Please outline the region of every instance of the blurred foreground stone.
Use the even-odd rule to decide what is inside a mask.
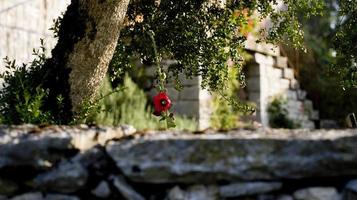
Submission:
[[[202,183],[210,183],[220,181],[272,180],[281,179],[296,179],[314,177],[333,177],[353,175],[357,175],[357,130],[317,130],[313,131],[303,130],[277,130],[233,131],[226,133],[209,133],[202,135],[196,135],[188,133],[179,133],[165,132],[144,136],[134,140],[127,140],[111,142],[107,146],[107,151],[116,162],[117,166],[123,171],[126,176],[135,181],[153,183],[169,183],[173,182],[194,183],[198,180]]]
[[[355,200],[357,196],[356,182],[357,172],[357,130],[275,130],[269,129],[247,130],[236,130],[228,132],[216,132],[210,131],[200,134],[173,131],[140,133],[130,126],[109,127],[87,126],[53,126],[41,127],[29,125],[21,126],[0,126],[0,199],[30,200],[125,199],[130,200],[134,199],[201,200],[235,199],[254,200]]]

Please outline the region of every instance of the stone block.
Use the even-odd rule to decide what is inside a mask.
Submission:
[[[313,104],[311,100],[304,100],[304,107],[305,113],[312,113],[313,111]]]
[[[31,193],[27,193],[16,196],[10,199],[13,200],[43,200],[43,197],[41,192],[33,192]]]
[[[284,93],[280,87],[280,86],[279,82],[281,81],[274,83],[269,87],[269,92],[267,93],[271,96],[274,96],[278,94]]]
[[[203,131],[207,129],[211,128],[211,117],[207,118],[202,118],[201,115],[198,121],[198,127],[196,127],[197,129],[197,131]]]
[[[260,78],[258,77],[249,77],[250,78],[247,78],[246,82],[247,84],[247,88],[249,92],[259,92],[261,90],[260,85]]]
[[[112,175],[112,176],[109,177],[113,183],[113,184],[115,187],[120,193],[124,198],[126,200],[145,200],[145,198],[139,193],[130,185],[127,183],[124,177],[119,175],[117,176]]]
[[[282,185],[282,183],[278,182],[249,182],[243,183],[245,182],[241,183],[235,183],[222,186],[219,189],[220,196],[226,198],[231,198],[236,197],[253,195],[271,192],[277,190],[281,189]]]
[[[250,64],[246,66],[247,68],[247,77],[260,76],[261,72],[260,71],[259,64],[257,63],[254,63]]]
[[[305,100],[307,93],[305,90],[298,90],[297,93],[299,101],[300,100]]]
[[[311,129],[311,130],[316,128],[315,125],[315,123],[311,121],[309,121],[309,122],[305,124],[306,125],[302,127],[304,128],[309,129]]]
[[[200,101],[205,100],[212,100],[212,95],[208,90],[202,89],[200,87],[199,94],[199,99]]]
[[[277,200],[294,200],[292,196],[288,195],[281,195],[277,197]]]
[[[273,56],[279,56],[280,54],[280,50],[278,46],[272,44],[268,44],[263,42],[259,43],[256,42],[256,38],[253,36],[248,36],[248,37],[245,43],[245,47],[246,49],[261,53],[266,54]]]
[[[339,127],[338,123],[335,120],[323,119],[321,120],[320,121],[320,128],[323,129],[335,129],[339,128]]]
[[[272,75],[273,77],[279,79],[277,78],[282,78],[283,74],[283,73],[282,69],[273,68],[272,72],[273,74]]]
[[[329,187],[313,187],[311,188],[301,189],[296,191],[293,195],[295,200],[339,200],[340,198],[340,197],[336,189],[337,188]]]
[[[202,130],[210,127],[210,120],[213,110],[212,103],[213,102],[209,100],[199,101],[199,120],[198,118],[199,125],[199,129]]]
[[[284,68],[283,71],[283,78],[291,80],[294,79],[294,70],[291,68]]]
[[[300,85],[298,81],[296,79],[292,79],[291,81],[290,79],[290,89],[295,89],[293,90],[300,89]]]
[[[40,188],[63,193],[71,193],[79,190],[86,184],[88,176],[88,172],[80,163],[76,162],[72,163],[63,161],[58,168],[52,169],[52,170],[39,175],[34,179],[34,184]]]
[[[145,67],[145,75],[149,77],[156,77],[156,68],[153,66],[142,66]],[[140,64],[141,65],[142,65],[141,62],[136,61],[135,63],[135,67],[139,67],[139,62]]]
[[[260,104],[260,93],[258,92],[250,92],[248,96],[249,100],[250,101],[254,102],[258,104]]]
[[[275,82],[282,78],[282,69],[274,68],[270,66],[267,66],[264,71],[264,74],[262,74],[263,77],[268,79],[270,83],[271,82]]]
[[[294,90],[288,90],[285,94],[286,98],[289,100],[297,100],[297,92]]]
[[[196,77],[188,78],[184,75],[180,75],[180,77],[179,78],[183,86],[191,86],[200,85],[201,79],[200,77]]]
[[[301,101],[295,100],[291,100],[287,102],[287,108],[289,111],[293,111],[298,113],[302,115],[303,114],[302,110],[303,112],[302,108],[303,104]]]
[[[173,102],[172,110],[176,115],[176,113],[180,115],[188,116],[189,117],[193,117],[197,119],[199,116],[199,102],[197,101],[179,101],[177,102]]]
[[[167,87],[167,93],[172,101],[177,101],[179,98],[179,90],[178,92],[175,88],[171,87]],[[156,92],[155,88],[154,91]]]
[[[177,186],[169,190],[167,197],[164,199],[169,200],[218,200],[217,195],[218,191],[217,187],[213,186],[194,185],[194,186],[189,187],[186,191]]]
[[[299,117],[300,117],[299,113],[295,112],[293,112],[289,111],[288,114],[288,118],[294,121],[299,121]]]
[[[182,100],[197,100],[198,102],[199,96],[200,88],[197,84],[196,86],[188,86],[183,88],[179,93],[179,99]]]
[[[117,166],[127,178],[135,182],[162,184],[169,183],[179,183],[187,185],[194,183],[205,184],[216,183],[223,180],[227,183],[237,183],[247,180],[261,180],[273,182],[282,178],[294,180],[305,180],[317,177],[330,177],[334,185],[333,177],[352,177],[357,174],[356,159],[357,132],[351,129],[339,130],[310,130],[298,129],[294,130],[278,129],[257,129],[252,131],[240,129],[231,131],[227,133],[217,132],[211,132],[207,134],[194,134],[187,132],[165,131],[147,135],[142,135],[130,140],[111,141],[106,145],[106,150],[116,163]],[[325,190],[317,190],[324,194]],[[295,194],[299,199],[302,195]]]
[[[255,53],[254,56],[256,62],[260,64],[266,65],[273,66],[274,62],[274,59],[270,56],[264,55],[259,53]]]
[[[290,84],[290,80],[286,79],[281,79],[280,82],[280,86],[279,86],[280,88],[280,92],[287,92],[285,91],[289,90]]]
[[[276,57],[274,61],[275,61],[274,66],[274,67],[281,68],[287,68],[288,66],[288,58],[286,57],[279,56],[277,57]]]
[[[67,195],[61,194],[48,194],[42,199],[45,200],[81,200],[78,197],[74,196]],[[39,200],[41,199],[37,199],[35,200]]]
[[[161,61],[161,65],[168,66],[173,65],[177,65],[178,63],[178,61],[177,60],[169,59],[165,59]]]
[[[313,110],[310,115],[310,119],[313,120],[319,120],[319,111],[315,110]]]
[[[91,193],[95,196],[101,198],[108,198],[110,196],[111,192],[109,184],[105,181],[101,181],[97,186],[97,187],[92,190]]]
[[[302,114],[304,115],[300,115],[300,121],[305,122],[312,122],[309,120],[309,116],[307,115]]]

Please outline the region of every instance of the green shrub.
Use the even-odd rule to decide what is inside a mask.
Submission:
[[[43,87],[40,76],[42,68],[46,60],[43,40],[41,40],[41,46],[40,50],[33,50],[33,54],[35,55],[35,59],[30,63],[17,66],[15,61],[10,61],[7,57],[4,59],[5,63],[5,71],[0,76],[3,81],[3,89],[0,90],[0,123],[9,124],[20,124],[25,123],[42,124],[55,123],[54,118],[52,113],[43,109],[44,103],[49,96],[49,91]],[[57,98],[57,103],[56,107],[61,107],[61,98]]]
[[[211,118],[211,124],[212,128],[222,130],[227,130],[232,129],[237,127],[237,123],[239,119],[238,114],[234,112],[230,105],[224,102],[222,103],[223,99],[222,101],[218,96],[215,96],[212,103],[213,103],[213,109],[214,111]]]
[[[106,78],[102,85],[101,91],[101,95],[106,97],[99,101],[99,113],[94,113],[91,119],[94,123],[108,125],[128,124],[132,125],[139,130],[143,130],[150,129],[150,130],[165,129],[165,122],[160,122],[158,117],[153,116],[151,106],[148,106],[148,101],[146,96],[143,90],[138,87],[131,79],[128,75],[125,75],[123,83],[124,90],[122,91],[116,92],[110,95],[106,95],[109,93],[112,93],[113,89],[108,78]],[[182,117],[176,116],[175,118],[177,127],[175,129],[186,129],[191,131],[196,130],[197,126],[197,122],[193,120],[186,117]]]
[[[254,110],[255,105],[250,102],[239,102],[239,96],[238,98],[239,91],[242,86],[242,82],[238,79],[237,80],[236,74],[238,69],[231,67],[229,70],[227,83],[226,90],[224,94],[219,93],[215,93],[213,99],[213,113],[211,119],[211,127],[215,129],[223,130],[227,130],[240,127],[245,123],[240,122],[240,117],[249,114],[251,114]],[[248,55],[244,56],[248,59]]]
[[[267,112],[268,110],[269,121],[270,127],[275,128],[285,128],[292,129],[300,127],[300,125],[292,120],[288,118],[288,110],[286,109],[286,105],[287,101],[281,97],[276,97],[269,103],[268,107]]]

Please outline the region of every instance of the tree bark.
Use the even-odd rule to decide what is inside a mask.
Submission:
[[[40,72],[43,77],[42,83],[45,89],[49,90],[49,99],[44,105],[45,110],[50,111],[54,116],[55,123],[70,123],[80,113],[84,103],[92,103],[98,92],[101,83],[107,71],[109,63],[114,53],[115,49],[127,10],[129,0],[72,0],[61,20],[61,24],[58,31],[58,42],[52,52],[52,57],[46,61]],[[58,106],[58,101],[59,97],[63,97],[62,105]]]
[[[129,0],[79,0],[79,12],[83,12],[87,21],[85,25],[86,29],[84,35],[74,46],[68,57],[67,65],[71,70],[69,77],[70,91],[70,97],[72,105],[72,111],[75,113],[79,112],[84,102],[92,102],[98,91],[101,83],[107,71],[109,63],[114,53],[119,35],[128,6]]]

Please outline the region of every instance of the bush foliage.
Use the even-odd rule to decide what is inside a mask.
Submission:
[[[288,117],[288,111],[286,107],[286,105],[287,101],[281,97],[275,97],[268,105],[268,110],[267,108],[269,119],[269,123],[270,127],[275,128],[286,128],[290,129],[299,128],[300,124],[296,122],[295,122]]]
[[[113,93],[114,90],[108,78],[106,78],[102,85],[100,93],[104,96],[98,103],[98,110],[92,114],[88,122],[113,126],[121,124],[128,124],[132,125],[139,130],[144,130],[151,129],[149,130],[165,129],[165,123],[160,121],[159,118],[152,115],[153,111],[152,107],[148,103],[147,97],[143,90],[136,85],[128,75],[125,75],[123,79],[123,90]],[[196,120],[185,117],[175,116],[176,124],[176,129],[184,129],[192,131],[196,130],[198,126]]]

